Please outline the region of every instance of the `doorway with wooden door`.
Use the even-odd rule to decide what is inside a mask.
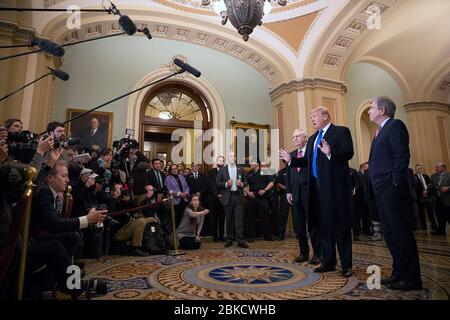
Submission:
[[[203,94],[197,89],[191,85],[180,81],[169,81],[153,88],[147,95],[143,101],[141,112],[140,121],[142,130],[140,130],[140,144],[144,153],[149,159],[158,158],[164,161],[164,163],[173,162],[172,155],[172,150],[180,141],[172,141],[172,133],[177,129],[183,128],[189,131],[193,138],[194,120],[201,124],[202,131],[210,128],[212,123],[212,113],[207,100]],[[184,160],[183,167],[191,167],[192,157],[188,158],[182,153]],[[211,168],[202,162],[201,168],[204,173]],[[191,139],[192,143],[188,146],[191,150],[195,150],[195,140]]]

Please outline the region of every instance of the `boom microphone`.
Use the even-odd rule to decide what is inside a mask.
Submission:
[[[67,81],[69,79],[69,75],[65,72],[61,70],[57,69],[53,69],[49,67],[47,67],[50,71],[51,69],[51,74],[55,76],[61,80],[63,81]]]
[[[128,16],[124,15],[122,15],[119,19],[119,23],[122,28],[128,35],[132,35],[136,33],[137,29],[136,25],[134,23]]]
[[[49,40],[38,38],[36,37],[31,40],[31,46],[35,46],[51,55],[58,57],[60,57],[64,56],[65,52],[65,50],[59,45]]]
[[[190,73],[196,77],[200,77],[201,76],[201,72],[190,65],[177,58],[175,58],[174,61],[175,64],[181,68],[181,69]]]

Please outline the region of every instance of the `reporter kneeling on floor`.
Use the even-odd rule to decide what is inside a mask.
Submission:
[[[177,230],[177,237],[180,244],[180,248],[188,250],[199,249],[201,244],[201,240],[200,235],[202,228],[205,215],[209,213],[209,209],[205,209],[200,206],[200,196],[196,195],[192,195],[189,203],[185,210],[180,224]]]
[[[142,256],[148,255],[149,254],[142,250],[142,244],[145,226],[150,223],[155,223],[156,219],[152,217],[144,217],[140,212],[134,213],[136,214],[125,213],[117,217],[112,216],[119,222],[119,228],[114,238],[119,241],[126,241],[131,240],[133,249],[132,250],[133,255]],[[122,189],[122,184],[115,184],[114,188],[111,193],[112,199],[109,206],[110,211],[113,212],[131,209],[138,206],[138,201],[132,200],[128,192]]]

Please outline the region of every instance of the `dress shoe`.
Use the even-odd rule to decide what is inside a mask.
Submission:
[[[422,284],[417,282],[407,281],[401,280],[401,281],[390,283],[386,285],[389,289],[396,290],[412,291],[417,290],[422,290],[423,288]]]
[[[313,271],[316,273],[322,273],[335,271],[335,267],[326,267],[322,265],[318,266],[320,267],[316,267]]]
[[[243,248],[249,248],[249,246],[244,242],[238,242],[237,246]]]
[[[316,257],[318,256],[314,256],[310,259],[309,263],[312,264],[319,264],[321,262],[320,258]]]
[[[382,279],[380,284],[385,286],[391,283],[398,282],[400,279],[397,277],[392,275],[388,278]]]
[[[351,276],[352,276],[352,269],[350,268],[342,268],[341,274],[342,276],[347,278]]]
[[[132,255],[137,256],[146,256],[150,255],[148,253],[143,251],[139,248],[135,247],[137,248],[133,248],[132,253]]]
[[[297,256],[294,260],[294,262],[299,263],[305,262],[308,261],[309,257],[308,259],[308,255],[301,255]]]
[[[273,241],[275,240],[271,237],[266,237],[265,236],[264,241]]]
[[[247,241],[251,243],[255,242],[254,241],[254,239],[252,238],[248,238]]]
[[[232,241],[228,240],[227,240],[224,245],[225,248],[232,246]]]

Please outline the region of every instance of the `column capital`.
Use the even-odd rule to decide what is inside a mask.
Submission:
[[[29,28],[21,26],[17,23],[12,21],[4,20],[0,20],[0,38],[8,40],[13,40],[16,42],[23,43],[25,44],[30,42],[30,37],[36,36],[36,32],[34,28]]]
[[[446,112],[450,112],[450,104],[440,102],[436,101],[418,101],[414,102],[411,102],[404,105],[406,112],[419,111],[423,111],[436,110]]]
[[[348,86],[343,82],[325,78],[304,78],[300,79],[295,79],[282,83],[276,87],[269,92],[272,99],[274,99],[284,94],[294,91],[303,91],[308,88],[310,89],[323,88],[328,89],[339,92],[345,94],[347,91]]]

